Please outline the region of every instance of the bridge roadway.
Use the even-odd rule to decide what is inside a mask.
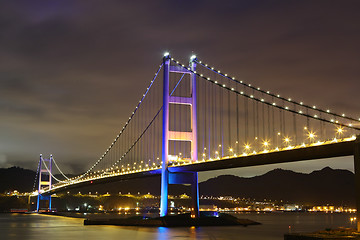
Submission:
[[[169,172],[196,172],[235,168],[255,166],[271,164],[285,163],[310,160],[347,156],[351,156],[355,154],[355,147],[358,140],[352,139],[346,141],[316,145],[299,148],[295,148],[287,150],[275,151],[265,153],[261,153],[252,155],[235,157],[218,160],[219,159],[204,161],[199,161],[195,163],[178,166],[169,166]],[[59,188],[55,188],[42,194],[52,194],[86,186],[93,184],[102,184],[111,182],[122,181],[135,178],[147,177],[161,174],[161,169],[159,169],[119,175],[96,179],[89,179],[88,181],[80,182],[69,185]]]

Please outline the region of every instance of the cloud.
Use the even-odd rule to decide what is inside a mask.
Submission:
[[[7,163],[6,155],[4,154],[0,154],[0,167],[5,167],[7,166],[6,162]]]
[[[161,61],[162,53],[168,49],[174,57],[186,63],[192,51],[202,60],[256,86],[308,103],[356,114],[358,113],[359,66],[360,38],[358,1],[337,2],[321,1],[227,1],[220,4],[216,1],[140,1],[124,2],[112,0],[105,3],[97,1],[26,1],[14,0],[0,2],[0,129],[0,143],[9,163],[36,161],[38,154],[45,151],[57,152],[62,162],[71,163],[75,158],[80,165],[72,168],[79,170],[81,165],[87,166],[90,159],[96,160],[108,145],[131,113],[148,85]],[[20,152],[21,156],[14,157],[16,152]]]

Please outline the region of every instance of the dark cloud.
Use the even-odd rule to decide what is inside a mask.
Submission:
[[[193,51],[200,59],[256,86],[309,103],[359,116],[359,90],[360,38],[359,11],[360,5],[358,1],[244,1],[134,1],[130,2],[116,1],[26,1],[0,1],[0,109],[1,119],[0,154],[6,156],[7,164],[21,164],[32,161],[36,162],[38,153],[48,151],[58,155],[59,162],[75,164],[68,167],[77,171],[96,159],[108,145],[138,101],[161,61],[162,52],[169,49],[174,57],[186,62]]]

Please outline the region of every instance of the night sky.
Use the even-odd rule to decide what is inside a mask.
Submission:
[[[299,101],[360,118],[360,0],[290,1],[187,1],[97,1],[93,0],[45,1],[0,1],[0,167],[19,166],[36,170],[40,152],[46,156],[52,153],[60,166],[65,172],[78,173],[85,170],[96,161],[112,141],[130,114],[157,70],[165,51],[171,51],[171,56],[186,63],[193,52],[202,61],[255,86]],[[200,174],[201,179],[218,174],[236,174],[242,176],[252,176],[279,167],[304,172],[308,172],[327,166],[353,170],[353,163],[351,157],[332,160],[324,160],[238,169]]]

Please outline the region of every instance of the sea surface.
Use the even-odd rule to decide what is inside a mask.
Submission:
[[[177,240],[186,239],[209,239],[213,240],[217,239],[222,240],[232,239],[255,240],[278,240],[283,239],[283,234],[290,232],[308,232],[340,227],[355,227],[355,223],[350,222],[350,217],[355,217],[355,214],[341,213],[243,213],[235,215],[240,218],[247,218],[262,223],[262,225],[244,227],[240,226],[216,227],[186,227],[176,228],[154,227],[133,227],[111,226],[83,226],[83,218],[75,218],[38,214],[0,214],[0,240],[6,240],[10,239],[17,240],[79,240],[83,239],[90,240],[101,239],[148,240],[155,239],[160,240],[173,239]]]

